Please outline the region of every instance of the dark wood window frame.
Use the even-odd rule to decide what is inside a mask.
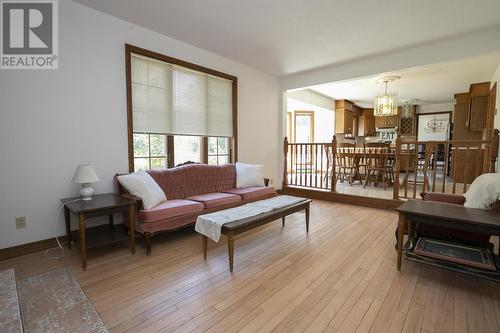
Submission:
[[[148,152],[147,156],[141,156],[135,157],[134,155],[133,159],[147,159],[148,161],[149,166],[151,167],[151,163],[153,159],[165,159],[167,163],[167,165],[169,164],[168,157],[168,135],[160,133],[144,133],[136,132],[132,134],[134,135],[147,135],[148,139]],[[151,152],[151,136],[163,136],[165,139],[165,154],[163,155],[153,155]]]
[[[232,75],[182,60],[168,56],[152,51],[128,44],[125,44],[126,87],[127,109],[128,154],[129,168],[130,173],[134,171],[133,128],[132,92],[131,75],[131,62],[132,54],[136,54],[155,59],[161,61],[180,66],[232,81],[232,130],[233,134],[231,142],[230,152],[230,162],[237,162],[237,149],[238,136],[237,125],[237,88],[238,84],[237,77]],[[174,135],[167,135],[167,162],[169,168],[174,166]],[[206,163],[208,159],[208,150],[206,149],[208,138],[201,135],[202,140],[201,161]]]
[[[208,149],[208,139],[207,142],[207,152],[206,156],[207,156],[209,160],[210,157],[215,157],[217,160],[217,164],[219,164],[218,161],[219,157],[227,157],[229,161],[230,159],[231,161],[231,153],[229,145],[231,141],[230,138],[224,137],[211,137],[212,139],[216,139],[216,142],[215,153],[211,153]],[[220,139],[224,139],[228,140],[227,145],[228,143],[227,151],[226,153],[222,152],[219,151],[219,141]],[[206,163],[210,162],[207,159]]]

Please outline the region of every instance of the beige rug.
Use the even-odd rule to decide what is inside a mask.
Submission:
[[[0,272],[0,332],[5,333],[5,332],[12,333],[22,333],[22,326],[17,293],[15,274],[13,269],[8,269]]]
[[[69,268],[61,268],[41,274],[23,279],[18,282],[18,292],[24,329],[24,333],[41,332],[104,333],[108,332],[99,316]]]

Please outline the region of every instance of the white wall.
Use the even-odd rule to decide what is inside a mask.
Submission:
[[[276,78],[214,54],[120,20],[67,0],[60,0],[59,4],[60,32],[59,44],[60,54],[59,70],[47,71],[0,70],[0,248],[8,247],[53,237],[55,216],[59,198],[77,195],[79,187],[69,182],[78,163],[92,162],[101,181],[95,184],[96,192],[113,192],[112,178],[115,173],[128,171],[124,51],[124,44],[129,43],[238,76],[239,81],[238,100],[239,160],[265,165],[265,175],[274,178],[275,184],[280,184],[277,155],[281,148],[279,100],[281,95]],[[27,228],[16,230],[14,220],[15,216],[26,216]],[[58,234],[64,234],[63,220],[57,221]]]
[[[496,106],[494,122],[494,128],[500,130],[500,112],[498,111],[500,108],[500,65],[499,65],[491,80],[491,88],[496,82],[497,86],[496,102],[495,106]],[[497,164],[496,171],[498,173],[500,173],[500,160],[497,160]]]
[[[287,91],[287,96],[306,103],[320,107],[324,109],[335,111],[335,99],[325,96],[314,91],[309,89],[301,89],[299,90]]]
[[[448,103],[429,104],[423,105],[417,105],[416,109],[416,113],[419,114],[429,113],[442,112],[452,112],[454,109],[454,105],[453,101]]]

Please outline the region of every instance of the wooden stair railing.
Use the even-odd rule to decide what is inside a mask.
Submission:
[[[288,138],[284,137],[283,148],[284,157],[283,168],[283,178],[282,183],[283,187],[292,186],[298,186],[335,191],[336,175],[335,171],[336,166],[333,147],[336,147],[336,139],[334,135],[331,143],[292,143],[288,142]]]
[[[393,190],[393,198],[417,198],[417,193],[424,192],[459,193],[465,193],[468,187],[479,175],[490,172],[495,172],[495,167],[498,156],[499,140],[499,132],[496,128],[488,140],[462,140],[440,141],[421,141],[396,139],[396,166]],[[402,184],[400,180],[401,174],[403,178]],[[409,195],[410,187],[412,193]]]

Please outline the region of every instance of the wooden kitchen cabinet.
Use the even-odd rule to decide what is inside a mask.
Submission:
[[[353,134],[353,129],[354,121],[353,117],[354,105],[355,104],[348,100],[335,100],[335,133],[344,134]]]
[[[483,82],[483,83],[470,84],[469,97],[469,106],[467,122],[467,126],[470,131],[482,131],[487,128],[488,114],[488,106],[490,91],[490,82]]]
[[[469,127],[470,111],[470,93],[459,93],[454,95],[455,99],[454,109],[453,116],[453,140],[482,140],[482,133],[475,131],[471,131]]]
[[[469,122],[469,129],[472,131],[480,131],[484,130],[487,126],[488,102],[488,96],[480,96],[478,97],[471,97],[470,101]]]
[[[359,115],[358,128],[358,136],[373,136],[376,134],[375,131],[375,118],[373,115],[373,109],[363,109],[360,116]]]
[[[336,109],[335,118],[335,131],[336,133],[347,134],[353,134],[353,112],[345,109]]]
[[[379,116],[375,117],[375,127],[378,128],[388,128],[397,127],[398,125],[399,120],[398,115],[393,115],[395,116]]]

